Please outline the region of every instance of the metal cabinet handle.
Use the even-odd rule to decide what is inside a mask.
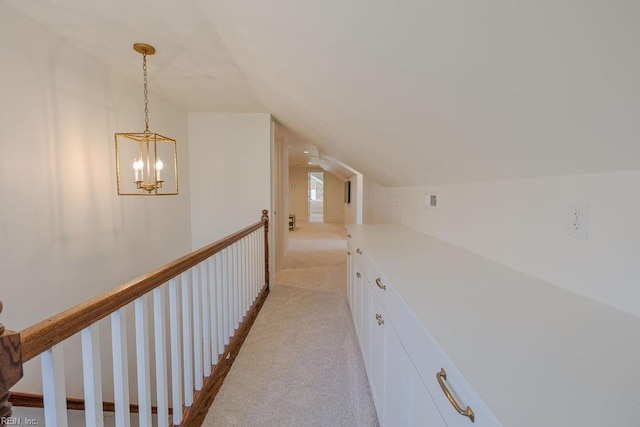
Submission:
[[[348,234],[347,236],[348,238],[352,238],[351,234]]]
[[[350,256],[351,254],[351,252],[349,251],[347,251],[347,255]]]
[[[444,382],[446,379],[446,371],[442,368],[436,375],[437,380],[444,393],[449,401],[457,412],[461,415],[468,417],[473,423],[475,420],[475,416],[471,408],[472,407],[467,406],[465,410],[462,409],[450,392]]]
[[[375,281],[376,285],[381,289],[386,291],[386,285],[385,285],[382,283],[380,278],[378,277]]]
[[[377,320],[378,324],[379,326],[380,324],[380,326],[384,324],[384,321],[381,314],[376,314],[376,316],[375,316]]]
[[[357,278],[361,278],[361,273],[360,272],[356,272],[356,274]]]
[[[358,254],[362,254],[362,250],[361,252],[360,248],[357,248],[356,251]]]

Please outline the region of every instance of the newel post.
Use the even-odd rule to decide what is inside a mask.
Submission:
[[[268,237],[269,221],[268,214],[268,210],[262,210],[262,220],[264,223],[264,231],[265,265],[265,282],[268,289],[269,287],[269,254]]]
[[[3,424],[2,420],[11,415],[12,411],[12,406],[9,401],[10,393],[10,388],[18,382],[23,377],[21,345],[19,333],[12,332],[5,329],[4,325],[0,322],[0,424]],[[0,314],[2,311],[2,303],[0,300]]]

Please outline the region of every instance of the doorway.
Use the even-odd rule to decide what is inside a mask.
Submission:
[[[308,172],[308,202],[309,222],[321,223],[324,222],[324,179],[323,172]]]

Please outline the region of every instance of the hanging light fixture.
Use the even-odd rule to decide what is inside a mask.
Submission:
[[[177,150],[175,140],[149,131],[149,118],[147,78],[147,55],[155,54],[155,48],[147,44],[137,43],[133,45],[134,50],[143,55],[144,105],[145,129],[142,133],[115,133],[117,191],[118,195],[178,195]],[[167,171],[167,167],[174,169]]]

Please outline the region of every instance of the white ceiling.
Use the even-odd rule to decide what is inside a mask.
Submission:
[[[478,0],[325,0],[321,1],[141,0],[3,0],[135,81],[140,79],[140,58],[131,48],[132,42],[148,42],[159,50],[150,63],[151,88],[185,111],[272,112],[291,140],[316,146],[320,151],[351,166],[384,185],[413,185],[570,174],[640,168],[640,2],[617,0],[540,0],[534,1]]]

